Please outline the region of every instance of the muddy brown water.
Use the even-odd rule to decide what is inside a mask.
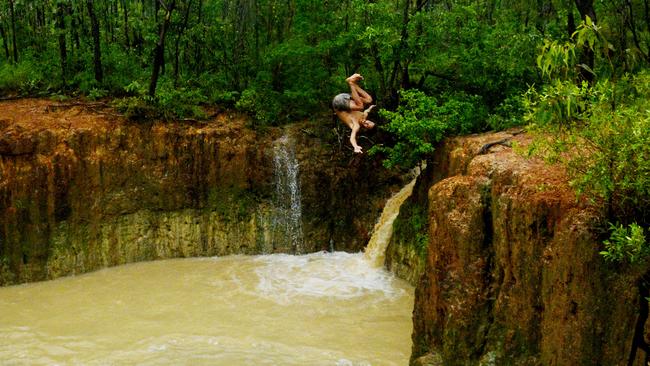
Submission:
[[[413,288],[365,259],[362,253],[316,253],[302,256],[276,255],[167,260],[121,266],[79,276],[0,289],[0,364],[7,365],[294,365],[404,365],[408,363],[411,345],[411,311],[413,307]]]

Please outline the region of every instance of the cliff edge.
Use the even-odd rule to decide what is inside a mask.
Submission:
[[[426,209],[427,247],[420,256],[399,256],[405,252],[415,252],[413,241],[409,244],[398,238],[392,243],[392,263],[407,272],[409,268],[421,271],[416,276],[412,365],[626,365],[631,354],[635,327],[646,323],[640,307],[644,301],[638,290],[640,275],[645,269],[618,268],[605,262],[598,253],[601,248],[594,232],[597,223],[602,219],[598,209],[577,200],[568,183],[568,179],[562,168],[522,157],[509,146],[514,143],[524,145],[528,142],[525,134],[510,134],[506,132],[471,136],[447,140],[438,150],[420,191],[428,193],[414,196],[403,212],[412,212],[415,206]],[[414,219],[400,214],[402,222]],[[636,364],[644,364],[640,355]]]
[[[257,130],[249,127],[244,116],[226,112],[216,114],[207,121],[128,121],[104,103],[76,101],[56,102],[39,98],[0,102],[0,286],[59,277],[137,261],[196,256],[218,256],[231,254],[304,253],[330,249],[360,251],[367,242],[371,230],[392,188],[401,185],[399,176],[383,169],[378,159],[356,157],[339,144],[331,125],[307,121],[282,128],[272,127]],[[274,237],[277,228],[275,202],[278,196],[274,158],[276,141],[287,136],[298,173],[296,178],[301,189],[301,223],[304,234],[300,245]]]

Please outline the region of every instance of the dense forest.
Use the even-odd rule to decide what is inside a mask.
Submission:
[[[237,109],[250,115],[255,126],[278,125],[308,118],[329,121],[331,96],[346,90],[345,77],[357,71],[365,76],[364,87],[374,95],[380,108],[380,129],[393,136],[390,144],[378,144],[369,152],[383,155],[386,166],[411,166],[430,155],[436,143],[446,136],[519,126],[538,136],[528,151],[566,164],[578,194],[603,206],[609,221],[602,230],[612,235],[602,255],[615,261],[635,262],[649,255],[644,236],[650,224],[650,34],[650,4],[648,0],[344,0],[340,1],[282,0],[9,0],[0,2],[0,89],[5,98],[28,96],[106,98],[127,116],[165,118],[201,118],[203,105]]]

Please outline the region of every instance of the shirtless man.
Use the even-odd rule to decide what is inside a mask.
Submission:
[[[371,121],[367,120],[368,113],[376,106],[371,104],[366,110],[364,106],[373,102],[373,98],[356,83],[364,78],[361,75],[356,73],[346,79],[346,82],[350,85],[351,92],[338,94],[332,101],[332,106],[338,118],[352,130],[350,137],[350,141],[354,149],[354,153],[362,153],[362,149],[357,143],[356,136],[361,127],[368,129],[372,129],[376,124]]]

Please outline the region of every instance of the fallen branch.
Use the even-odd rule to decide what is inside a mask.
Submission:
[[[312,131],[306,128],[302,128],[299,130],[308,136],[313,138],[317,138],[318,136]]]
[[[482,155],[488,153],[489,149],[493,146],[497,145],[501,145],[507,147],[511,147],[511,145],[509,141],[510,140],[515,136],[525,132],[525,129],[518,129],[520,130],[508,131],[508,132],[511,136],[502,139],[497,141],[487,143],[482,146],[479,150],[477,154],[478,155]]]
[[[13,95],[15,96],[10,96],[0,97],[0,101],[6,101],[17,100],[27,98],[27,96],[23,95]]]
[[[72,108],[78,106],[85,107],[90,109],[98,107],[108,107],[107,103],[103,102],[70,102],[72,103],[51,104],[46,107],[46,112],[55,111],[59,109]]]
[[[494,146],[496,145],[500,145],[508,147],[512,147],[509,143],[509,140],[513,137],[509,137],[496,141],[487,143],[482,146],[479,150],[477,154],[478,155],[482,155],[488,153],[489,149]]]

